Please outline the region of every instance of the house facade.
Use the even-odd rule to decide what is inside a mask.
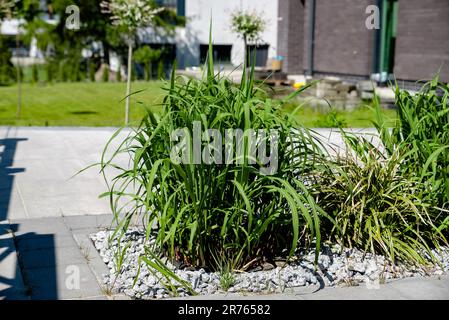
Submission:
[[[442,81],[449,82],[449,1],[444,0],[314,0],[279,0],[278,41],[278,54],[284,56],[284,71],[290,74],[333,75],[348,78],[377,80],[382,82],[391,79],[411,81],[431,79],[438,71]],[[378,8],[380,29],[367,28],[367,19],[371,19],[374,11],[368,10],[374,5]]]
[[[243,63],[244,47],[243,41],[235,33],[231,32],[231,14],[238,9],[256,13],[262,16],[267,23],[256,50],[259,57],[257,61],[260,66],[265,65],[267,59],[277,56],[278,32],[278,0],[229,0],[223,1],[211,0],[159,0],[158,3],[163,6],[175,9],[179,15],[185,16],[186,21],[185,26],[177,27],[174,36],[163,36],[159,30],[155,33],[152,29],[145,30],[140,34],[141,42],[154,45],[161,44],[171,44],[175,48],[178,67],[182,69],[201,65],[205,60],[209,38],[210,23],[212,22],[212,31],[214,47],[214,57],[218,64],[233,66],[237,66]]]
[[[177,27],[173,35],[164,34],[163,30],[155,30],[151,28],[143,29],[139,32],[140,45],[147,44],[157,48],[164,47],[166,56],[164,58],[165,62],[171,61],[176,57],[178,68],[196,67],[204,62],[207,51],[207,47],[209,40],[209,29],[211,21],[214,46],[214,55],[218,64],[225,66],[238,66],[243,62],[244,48],[243,41],[234,33],[230,31],[231,14],[237,10],[243,10],[253,12],[262,16],[267,23],[266,28],[260,38],[257,50],[258,57],[257,61],[259,65],[265,65],[267,58],[277,56],[277,41],[278,0],[228,0],[224,1],[212,0],[157,0],[158,5],[177,11],[178,15],[185,17],[186,21],[184,26]],[[20,53],[16,51],[13,41],[19,31],[17,19],[4,21],[0,26],[0,33],[11,37],[13,55],[25,58],[38,58],[42,56],[35,43],[30,46],[23,45]],[[113,72],[118,68],[119,64],[117,54],[111,53],[109,64]],[[50,18],[45,16],[45,20],[54,24],[60,17]],[[46,11],[47,5],[45,0],[40,0],[42,11]],[[81,12],[81,23],[83,18]]]
[[[178,68],[199,67],[205,60],[209,38],[209,28],[211,20],[214,46],[214,57],[218,65],[233,67],[241,65],[243,61],[244,48],[243,41],[231,31],[230,23],[232,11],[243,10],[258,13],[267,21],[266,28],[261,37],[256,50],[256,65],[265,66],[268,58],[283,57],[283,71],[292,76],[305,74],[317,77],[331,75],[357,80],[370,79],[382,82],[394,79],[410,81],[431,79],[438,71],[442,81],[449,82],[449,0],[256,0],[157,0],[159,5],[176,10],[178,14],[185,17],[186,22],[184,26],[177,27],[174,34],[167,35],[149,28],[140,33],[141,44],[148,44],[155,47],[164,47],[169,54],[166,58],[167,65],[176,57]],[[18,30],[16,20],[3,22],[0,28],[0,33],[10,36],[12,43]],[[13,55],[27,56],[38,58],[42,56],[33,43],[30,48],[23,46]],[[378,9],[379,28],[367,28],[367,21],[373,17],[372,6]],[[110,68],[114,71],[119,65],[117,55],[111,54]],[[45,0],[40,0],[43,11],[46,7]],[[56,23],[55,18],[47,17],[48,22]]]

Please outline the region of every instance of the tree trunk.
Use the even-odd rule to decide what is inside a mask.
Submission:
[[[245,36],[243,37],[244,43],[244,66],[247,67],[248,65],[248,61],[247,44],[247,37]]]
[[[150,80],[150,63],[147,61],[145,64],[145,80],[148,81]]]
[[[109,58],[110,60],[110,47],[108,42],[106,41],[102,41],[103,53],[103,62],[108,64],[110,63]]]
[[[127,126],[129,122],[129,118],[130,100],[131,83],[132,65],[132,43],[130,39],[128,46],[128,63],[127,67],[128,72],[127,79],[126,103],[125,116],[125,125]]]
[[[19,35],[20,27],[20,22],[18,26],[18,31],[16,37],[16,46],[17,50],[16,65],[17,72],[18,92],[17,107],[16,114],[16,118],[19,119],[21,115],[22,99],[22,85],[21,87],[22,76],[20,66],[20,59],[18,55],[20,49],[19,45],[19,41],[20,33]]]

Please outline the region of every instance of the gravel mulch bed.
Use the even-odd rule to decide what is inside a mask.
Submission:
[[[226,292],[246,292],[260,294],[283,292],[291,288],[308,286],[320,284],[325,286],[365,284],[369,286],[375,286],[391,279],[435,275],[441,275],[449,273],[449,247],[442,248],[441,252],[433,252],[442,265],[435,265],[426,269],[402,265],[393,265],[383,256],[364,253],[359,250],[342,248],[338,245],[323,245],[318,261],[318,267],[315,272],[314,260],[315,254],[313,249],[303,250],[287,264],[280,261],[274,264],[264,263],[247,272],[234,274],[234,283]],[[100,231],[91,235],[92,241],[110,272],[104,276],[104,285],[116,292],[122,292],[133,298],[140,299],[165,298],[170,297],[170,291],[163,285],[164,277],[159,273],[149,269],[146,263],[141,262],[139,271],[138,257],[144,253],[145,231],[134,228],[127,231],[120,242],[122,247],[125,243],[129,245],[123,260],[120,272],[116,273],[117,263],[114,255],[119,245],[117,239],[109,241],[113,231]],[[177,268],[168,262],[165,263],[180,278],[190,283],[192,288],[199,294],[206,295],[225,293],[220,284],[220,275],[216,272],[207,272],[203,269],[195,270]],[[177,288],[179,296],[189,295],[184,288]],[[155,238],[150,237],[146,245],[151,245],[155,242]]]

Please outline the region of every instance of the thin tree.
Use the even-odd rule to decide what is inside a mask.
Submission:
[[[17,107],[16,114],[16,118],[20,118],[22,105],[22,73],[20,65],[20,59],[19,55],[20,47],[20,35],[23,30],[22,20],[28,21],[33,19],[37,15],[40,3],[39,4],[39,0],[29,0],[24,2],[4,0],[0,0],[0,21],[4,18],[9,18],[7,19],[16,18],[17,20],[16,49],[17,49],[16,62],[18,93]]]
[[[13,17],[13,13],[16,13],[14,9],[15,7],[15,1],[4,0],[0,0],[0,22],[5,19],[10,19]],[[16,64],[16,72],[17,70],[16,78],[18,85],[18,98],[17,103],[16,118],[20,118],[21,104],[21,73],[19,63],[19,59],[17,59]],[[17,51],[19,48],[19,41],[20,23],[20,19],[18,19],[19,23],[17,29],[16,41]]]
[[[133,47],[138,29],[144,27],[155,26],[155,19],[160,12],[165,9],[162,7],[156,7],[153,0],[111,0],[109,1],[103,1],[101,4],[104,13],[109,14],[112,22],[123,30],[125,30],[125,36],[128,46],[128,55],[127,68],[128,72],[127,77],[126,102],[125,111],[125,125],[128,125],[129,121],[130,98],[131,90],[131,81],[132,65]]]
[[[259,40],[262,33],[265,30],[266,22],[263,17],[255,12],[251,12],[238,10],[231,14],[231,30],[243,39],[244,45],[244,60],[245,65],[248,65],[248,59],[247,48],[249,43],[253,43]]]
[[[1,21],[6,18],[11,18],[12,12],[15,5],[15,1],[13,0],[0,0],[0,21]]]

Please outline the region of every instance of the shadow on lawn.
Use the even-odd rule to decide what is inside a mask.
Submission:
[[[77,115],[92,115],[97,114],[99,113],[95,111],[91,111],[88,110],[84,111],[74,111],[70,112],[70,114]]]

